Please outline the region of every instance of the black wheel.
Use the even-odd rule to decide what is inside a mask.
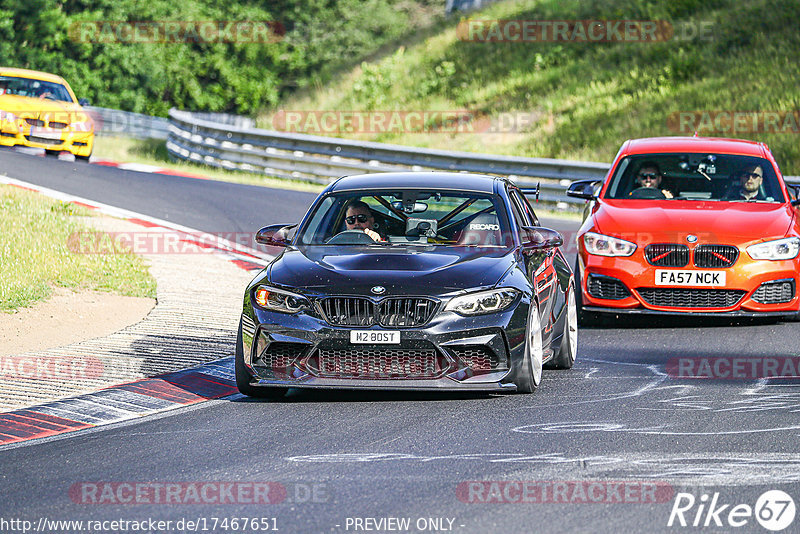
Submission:
[[[538,306],[536,302],[532,300],[529,312],[526,330],[524,359],[516,375],[515,383],[517,387],[517,391],[521,393],[533,393],[541,382],[542,372],[543,347],[541,321],[539,315]]]
[[[61,151],[59,150],[51,150],[45,149],[45,155],[49,157],[58,157]]]
[[[576,299],[574,287],[574,282],[568,290],[566,295],[567,301],[567,305],[564,327],[561,344],[558,352],[553,359],[545,367],[555,369],[569,369],[573,367],[577,355],[578,339],[578,325]]]
[[[87,164],[90,160],[91,154],[87,156],[75,155],[75,157],[76,161],[80,161],[87,162]]]
[[[581,326],[596,326],[602,323],[601,315],[595,312],[591,312],[583,310],[582,283],[582,274],[579,269],[579,261],[576,259],[574,271],[575,282],[574,289],[577,317],[577,324]]]
[[[251,375],[247,370],[244,362],[242,336],[241,319],[237,336],[235,356],[235,374],[237,387],[240,393],[252,397],[274,399],[282,398],[286,393],[288,388],[280,387],[259,387],[250,385]]]

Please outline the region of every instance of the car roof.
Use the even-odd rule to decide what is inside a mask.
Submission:
[[[763,157],[768,150],[764,143],[739,139],[703,137],[661,137],[634,139],[627,141],[622,150],[621,156],[636,154],[655,153],[688,152],[699,152],[722,153]]]
[[[494,193],[494,182],[506,179],[487,175],[447,172],[421,172],[396,172],[355,175],[342,177],[333,183],[329,190],[331,192],[359,190],[400,188],[401,189],[430,189],[434,188],[487,193]]]
[[[55,83],[66,84],[66,80],[57,75],[40,71],[26,69],[5,67],[0,67],[0,76],[11,76],[34,79],[42,81],[55,82]]]

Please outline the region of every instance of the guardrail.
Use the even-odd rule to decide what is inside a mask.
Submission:
[[[205,120],[185,111],[171,110],[169,114],[171,123],[167,149],[172,157],[222,168],[263,174],[291,179],[325,183],[346,174],[418,170],[445,170],[505,175],[524,187],[541,183],[540,201],[556,204],[559,209],[566,209],[571,205],[582,205],[584,201],[565,197],[564,190],[570,182],[577,179],[603,179],[608,169],[608,164],[591,162],[579,162],[541,158],[526,158],[418,148],[396,145],[273,131],[254,128],[233,127]]]
[[[122,135],[144,139],[167,139],[169,133],[170,123],[168,119],[162,117],[158,117],[106,108],[90,106],[83,106],[95,123],[95,132],[99,135]]]
[[[519,185],[528,187],[540,184],[540,201],[554,206],[558,209],[578,209],[585,201],[565,196],[565,190],[571,181],[581,179],[604,179],[610,164],[539,158],[528,158],[428,149],[388,144],[265,130],[248,126],[223,124],[192,113],[173,109],[169,111],[170,125],[167,149],[171,157],[228,169],[319,183],[326,183],[345,174],[421,170],[442,170],[494,174],[508,176]],[[792,183],[800,184],[799,177],[785,177]]]

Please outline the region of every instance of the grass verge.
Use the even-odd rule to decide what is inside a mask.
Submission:
[[[142,258],[133,254],[77,254],[70,251],[68,244],[70,235],[92,229],[79,218],[91,215],[89,211],[73,204],[57,201],[9,186],[0,186],[0,236],[4,237],[0,242],[0,311],[8,312],[49,298],[53,286],[77,289],[88,289],[112,292],[120,295],[156,298],[156,284]]]

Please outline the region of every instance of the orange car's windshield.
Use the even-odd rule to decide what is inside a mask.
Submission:
[[[0,76],[0,95],[6,94],[45,99],[73,103],[74,101],[66,87],[57,83],[27,78],[4,76]]]
[[[755,157],[721,154],[698,153],[639,154],[624,158],[619,164],[606,190],[605,199],[629,199],[750,202],[786,202],[784,194],[772,165],[767,159]]]

